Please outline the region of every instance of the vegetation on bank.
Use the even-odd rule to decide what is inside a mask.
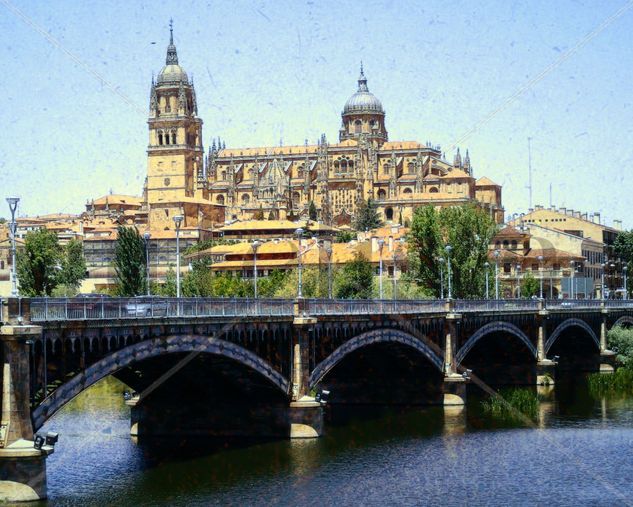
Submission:
[[[616,371],[612,374],[593,373],[588,376],[588,383],[590,391],[593,395],[598,396],[610,394],[616,394],[633,393],[633,329],[618,326],[608,331],[607,338],[608,348],[616,353]]]
[[[499,390],[498,394],[480,402],[484,412],[495,418],[506,421],[520,422],[526,417],[532,420],[536,420],[538,412],[538,396],[534,390],[527,388],[507,388]]]

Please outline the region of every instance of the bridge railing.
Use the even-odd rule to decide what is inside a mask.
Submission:
[[[213,298],[103,298],[33,298],[30,303],[30,320],[34,322],[45,321],[112,319],[131,319],[161,317],[192,317],[287,316],[293,315],[293,301],[284,299]]]
[[[605,299],[605,307],[608,308],[632,308],[633,306],[633,299],[632,299],[614,300],[616,299],[611,300],[607,299],[606,301]]]
[[[307,314],[316,316],[321,315],[336,315],[359,314],[369,315],[376,314],[403,314],[434,313],[446,311],[446,302],[442,300],[359,300],[333,299],[307,299],[305,309]]]
[[[478,300],[456,300],[454,304],[455,311],[461,313],[488,311],[537,311],[539,307],[539,301],[531,299],[482,299]]]
[[[580,310],[587,309],[596,309],[602,307],[602,301],[598,299],[553,299],[545,301],[545,309],[553,309],[572,310],[576,309]]]

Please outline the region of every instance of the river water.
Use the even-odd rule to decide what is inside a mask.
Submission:
[[[121,393],[126,388],[115,379],[106,379],[76,398],[42,428],[61,433],[54,455],[48,458],[49,505],[59,505],[309,505],[625,505],[633,501],[633,397],[592,398],[583,382],[558,387],[540,405],[537,421],[533,426],[495,420],[485,415],[472,395],[466,411],[446,413],[441,408],[332,410],[328,415],[327,435],[316,440],[234,442],[194,439],[185,443],[171,440],[133,441],[129,435],[129,409],[124,405]]]

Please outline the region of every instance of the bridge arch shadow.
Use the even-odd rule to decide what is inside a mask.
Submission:
[[[545,352],[548,357],[558,356],[557,374],[572,374],[579,371],[592,372],[598,371],[600,366],[600,339],[588,323],[578,318],[569,318],[560,323],[549,336],[544,345]]]
[[[622,316],[616,320],[612,327],[633,327],[633,317],[629,316]]]
[[[575,318],[571,318],[564,321],[557,326],[545,342],[545,353],[548,354],[550,350],[565,331],[571,328],[579,328],[586,332],[596,346],[599,352],[600,348],[600,340],[593,330],[587,323],[580,319]]]
[[[538,355],[536,346],[523,330],[514,324],[502,321],[497,321],[486,324],[478,329],[464,342],[455,355],[456,364],[472,369],[477,377],[486,384],[495,385],[519,385],[534,384],[536,380],[536,359]]]
[[[64,383],[34,409],[32,415],[34,431],[36,431],[51,417],[73,398],[102,379],[118,372],[129,366],[146,360],[168,355],[195,352],[223,357],[234,361],[265,378],[274,390],[287,397],[289,390],[289,381],[268,363],[250,351],[236,344],[218,338],[200,335],[184,335],[181,334],[147,340],[130,345],[112,353],[96,362]]]
[[[310,389],[320,386],[332,391],[331,400],[333,404],[370,404],[374,405],[429,404],[438,403],[442,387],[443,365],[442,353],[435,345],[404,331],[392,328],[385,328],[366,331],[350,339],[335,349],[313,369],[309,378]]]

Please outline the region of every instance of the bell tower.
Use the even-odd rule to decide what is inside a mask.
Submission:
[[[170,40],[167,50],[165,65],[151,85],[148,123],[149,129],[147,199],[150,209],[150,220],[164,218],[171,224],[172,218],[168,209],[188,198],[199,197],[206,199],[204,186],[198,189],[197,181],[204,171],[204,153],[202,141],[202,121],[198,116],[196,97],[193,83],[179,64],[177,52],[173,39],[173,26],[170,20]],[[159,208],[165,208],[160,214],[153,211]]]

